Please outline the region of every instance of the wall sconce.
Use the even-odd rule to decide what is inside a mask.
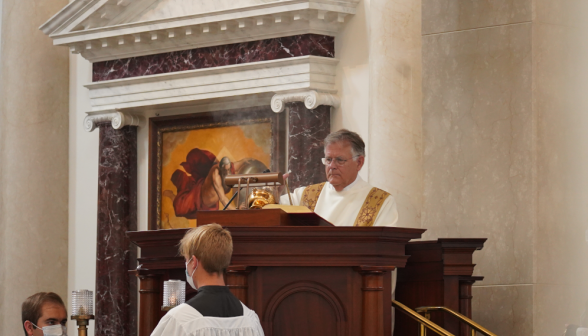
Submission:
[[[163,311],[167,311],[185,302],[185,288],[186,282],[179,280],[169,280],[164,282],[163,304],[162,309]]]
[[[87,327],[89,324],[89,320],[94,319],[93,310],[93,292],[89,290],[79,290],[77,291],[72,291],[72,312],[71,319],[77,321],[78,331],[78,336],[87,336]]]

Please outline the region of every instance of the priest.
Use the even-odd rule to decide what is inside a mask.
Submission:
[[[325,167],[327,181],[325,182],[295,189],[291,196],[293,205],[301,205],[305,206],[336,226],[395,226],[398,220],[398,213],[396,203],[392,195],[381,189],[374,187],[360,177],[359,172],[365,163],[365,143],[359,135],[346,129],[342,129],[328,135],[324,141],[324,151],[325,157],[321,159]],[[287,194],[280,197],[280,204],[290,204],[289,198]]]

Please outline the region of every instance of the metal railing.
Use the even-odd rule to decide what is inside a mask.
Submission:
[[[433,331],[439,335],[446,336],[455,336],[428,319],[422,316],[415,311],[409,308],[398,301],[392,300],[392,306],[399,309],[402,312],[418,322],[420,326],[420,335],[425,336],[427,328]]]
[[[470,326],[471,330],[471,335],[476,336],[476,332],[480,332],[482,334],[486,336],[498,336],[467,317],[463,315],[448,308],[440,306],[432,306],[430,307],[422,307],[416,308],[416,312],[420,313],[424,313],[426,319],[430,319],[430,313],[428,312],[435,311],[442,311],[447,313],[457,318],[462,322]]]

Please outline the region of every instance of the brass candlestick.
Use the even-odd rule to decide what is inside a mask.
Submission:
[[[87,336],[87,327],[89,324],[89,320],[94,319],[94,315],[79,315],[75,316],[71,316],[71,319],[77,321],[78,331],[78,336]]]

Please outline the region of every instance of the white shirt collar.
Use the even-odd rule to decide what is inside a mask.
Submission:
[[[342,191],[346,191],[350,190],[353,186],[357,185],[359,181],[363,181],[359,174],[358,174],[356,178],[352,183],[345,187]],[[332,184],[328,183],[328,188],[329,186],[330,190],[335,190],[334,186]]]

